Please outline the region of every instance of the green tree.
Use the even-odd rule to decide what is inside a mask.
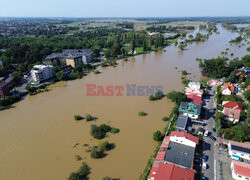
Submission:
[[[153,139],[156,141],[162,141],[164,136],[162,134],[159,130],[157,131],[153,134]]]

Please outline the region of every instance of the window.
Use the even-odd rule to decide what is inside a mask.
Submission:
[[[241,154],[241,156],[244,156],[244,154]]]
[[[238,177],[242,178],[241,177],[243,176],[238,175]]]

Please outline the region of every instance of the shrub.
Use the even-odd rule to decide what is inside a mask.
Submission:
[[[94,74],[99,74],[101,72],[98,70],[94,70]]]
[[[103,129],[95,125],[91,125],[91,134],[94,138],[99,139],[101,139],[105,137],[106,133]]]
[[[94,118],[89,114],[88,113],[85,117],[86,121],[92,121]]]
[[[111,180],[113,179],[107,176],[104,177],[103,176],[101,180]]]
[[[81,120],[83,118],[79,115],[74,115],[74,120]]]
[[[106,133],[111,131],[111,127],[110,126],[105,124],[101,124],[99,127],[100,129],[106,132]]]
[[[77,172],[74,172],[70,174],[68,180],[81,180],[86,178],[90,173],[90,167],[85,163],[84,162]]]
[[[98,146],[98,149],[102,151],[107,151],[111,149],[111,144],[107,141],[103,141],[105,142],[100,142]]]
[[[162,141],[164,136],[162,134],[159,130],[157,131],[153,134],[153,139],[156,141]]]
[[[171,98],[171,101],[176,103],[178,106],[181,102],[186,101],[186,95],[185,94],[181,92],[172,91],[168,93],[167,96],[170,100]]]
[[[113,134],[115,134],[119,132],[120,130],[117,128],[112,128],[110,132]]]
[[[169,117],[163,117],[163,119],[161,120],[165,121],[169,121]]]
[[[186,70],[182,70],[182,75],[186,76],[188,74]]]
[[[103,155],[103,151],[96,148],[94,148],[92,149],[90,154],[92,158],[97,159],[102,157]]]
[[[148,114],[146,112],[142,111],[137,114],[140,116],[146,116]]]

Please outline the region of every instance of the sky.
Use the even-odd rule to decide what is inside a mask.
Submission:
[[[0,0],[0,17],[183,17],[190,16],[188,17],[205,16],[250,16],[250,0]]]

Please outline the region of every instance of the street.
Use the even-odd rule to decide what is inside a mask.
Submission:
[[[214,159],[214,141],[209,137],[205,137],[204,135],[203,148],[203,153],[206,154],[207,158],[206,165],[207,163],[208,167],[205,171],[205,169],[202,169],[202,172],[205,177],[209,179],[213,179],[216,180],[216,163]],[[215,99],[215,87],[211,87],[213,88],[209,91],[208,90],[209,95],[210,93],[209,100],[206,105],[206,115],[205,120],[207,125],[205,126],[205,130],[207,130],[215,137],[213,130],[214,120],[215,111],[213,110],[216,108]]]

